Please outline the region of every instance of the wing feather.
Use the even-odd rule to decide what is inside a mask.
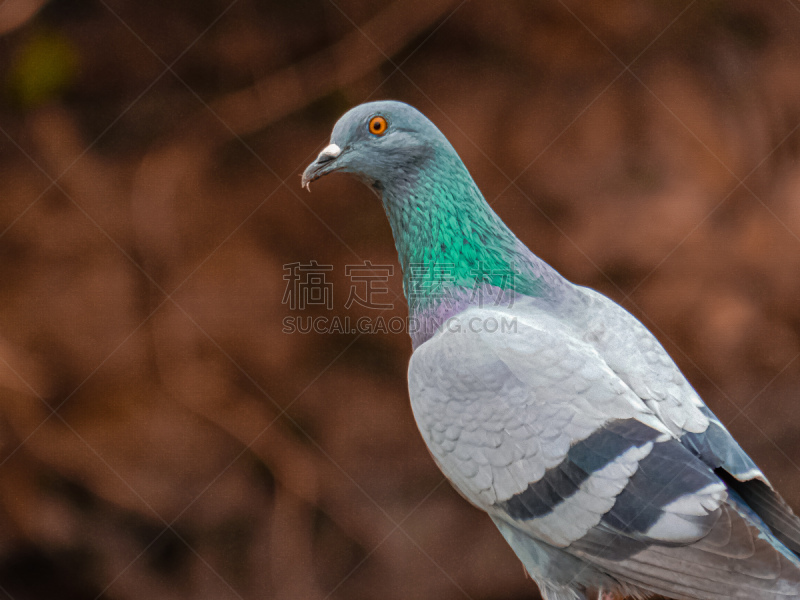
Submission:
[[[584,327],[533,309],[513,312],[518,327],[501,335],[476,332],[465,324],[471,320],[509,317],[498,309],[469,309],[459,316],[465,326],[445,328],[415,350],[409,369],[409,388],[414,414],[422,434],[441,469],[467,499],[490,514],[533,576],[546,585],[557,571],[578,558],[589,575],[572,574],[582,582],[591,577],[597,585],[607,575],[625,589],[643,589],[690,598],[800,598],[800,562],[793,552],[800,541],[796,518],[741,449],[683,379],[657,342],[635,332],[633,341],[606,332],[626,329],[607,322],[590,336]],[[623,357],[632,342],[647,347],[643,364]]]

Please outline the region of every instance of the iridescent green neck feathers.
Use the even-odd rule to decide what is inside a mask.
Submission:
[[[404,278],[404,290],[412,317],[435,310],[444,298],[455,301],[463,308],[465,296],[468,305],[486,299],[479,296],[495,289],[505,293],[536,297],[546,294],[545,283],[541,276],[546,265],[529,252],[489,206],[460,159],[451,147],[440,147],[423,163],[381,187],[383,204],[392,227]]]

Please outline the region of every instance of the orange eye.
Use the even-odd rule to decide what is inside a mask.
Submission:
[[[371,133],[379,136],[383,135],[386,131],[388,125],[386,119],[381,116],[375,116],[371,118],[369,123],[368,128]]]

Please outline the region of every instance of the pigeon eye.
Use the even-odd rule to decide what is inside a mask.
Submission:
[[[388,125],[386,119],[381,116],[375,116],[370,119],[368,127],[370,133],[381,136],[385,133]]]

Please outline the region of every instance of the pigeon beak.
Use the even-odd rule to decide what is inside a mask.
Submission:
[[[336,158],[339,157],[342,151],[338,145],[331,143],[320,152],[318,156],[305,170],[302,176],[301,185],[310,191],[310,183],[323,176],[337,169]]]

